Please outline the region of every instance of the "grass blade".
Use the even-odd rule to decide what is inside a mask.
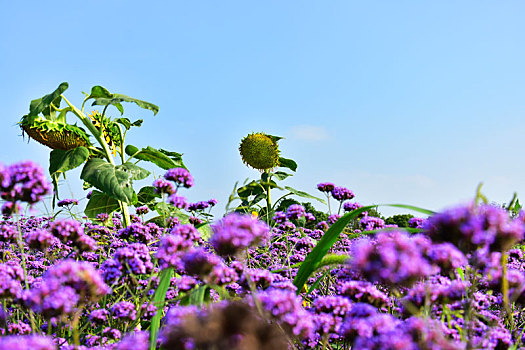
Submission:
[[[301,265],[293,282],[293,283],[297,288],[297,295],[301,292],[302,288],[312,273],[312,272],[316,270],[324,257],[336,241],[343,230],[350,221],[358,217],[358,215],[365,211],[375,208],[377,205],[373,205],[360,208],[348,213],[343,216],[328,229],[314,248],[308,255]]]
[[[149,350],[155,350],[157,346],[158,333],[160,326],[160,321],[162,317],[162,312],[167,291],[169,287],[173,273],[173,268],[167,268],[161,271],[159,282],[159,285],[154,295],[153,301],[153,305],[157,306],[157,312],[152,319],[150,329],[150,343]]]
[[[369,205],[350,212],[346,214],[339,219],[329,228],[314,248],[307,256],[303,263],[301,265],[293,282],[297,289],[297,294],[300,294],[303,287],[310,276],[320,265],[323,259],[329,250],[338,239],[340,234],[349,222],[357,217],[363,212],[377,207],[377,205]],[[397,207],[411,210],[428,215],[433,215],[436,213],[430,210],[414,206],[402,204],[383,204],[379,206]],[[413,232],[419,232],[419,230],[410,228],[406,231]],[[376,230],[373,231],[365,232],[365,234],[372,234],[378,231]],[[360,233],[360,234],[348,237],[351,238],[356,238],[364,233]]]
[[[407,209],[422,213],[428,215],[433,215],[436,213],[435,212],[430,210],[414,206],[410,205],[400,204],[381,204],[378,206],[385,206],[401,208]]]

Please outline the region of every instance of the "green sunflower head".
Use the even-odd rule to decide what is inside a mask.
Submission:
[[[240,144],[239,149],[242,159],[245,164],[261,171],[272,169],[279,166],[279,150],[277,140],[281,138],[261,133],[252,133],[243,138]]]

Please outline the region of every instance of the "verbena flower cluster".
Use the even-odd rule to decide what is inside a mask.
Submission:
[[[187,349],[524,349],[525,267],[522,247],[525,231],[525,213],[515,216],[497,206],[467,204],[424,218],[413,218],[408,221],[409,230],[388,225],[372,211],[356,216],[340,234],[304,284],[297,284],[298,272],[331,226],[340,219],[339,212],[322,213],[324,220],[315,219],[318,212],[296,203],[273,213],[264,221],[251,213],[231,212],[212,222],[209,210],[218,203],[215,199],[190,203],[177,192],[193,186],[193,178],[186,169],[172,169],[153,183],[152,195],[163,196],[162,211],[150,203],[136,208],[130,224],[126,227],[117,213],[102,213],[94,220],[54,217],[12,216],[8,209],[0,223],[0,335],[0,349],[108,349],[112,350]],[[0,168],[0,187],[2,199],[13,208],[19,201],[33,205],[51,190],[42,170],[30,162]],[[318,189],[339,204],[339,208],[349,213],[362,207],[349,189],[328,182],[317,185]],[[72,207],[76,199],[62,201],[61,206]],[[158,342],[149,343],[158,332]]]

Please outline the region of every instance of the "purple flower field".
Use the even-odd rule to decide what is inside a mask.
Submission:
[[[165,196],[164,205],[187,211],[187,216],[164,216],[162,222],[149,220],[149,206],[137,206],[127,227],[118,213],[100,213],[95,219],[21,215],[24,204],[33,205],[51,193],[52,188],[40,167],[30,162],[0,166],[0,185],[3,218],[0,223],[1,263],[0,349],[516,349],[523,348],[525,288],[523,252],[520,245],[525,233],[525,214],[490,205],[471,203],[423,218],[411,218],[407,229],[389,225],[353,200],[354,192],[326,182],[316,186],[347,214],[325,213],[326,221],[317,218],[300,204],[292,204],[262,221],[257,212],[230,212],[221,218],[212,219],[208,209],[218,203],[215,199],[189,204],[178,192],[192,187],[193,177],[183,168],[170,169],[152,184],[157,194]],[[333,234],[344,218],[351,218],[307,276],[305,284],[298,285],[298,273],[327,235]],[[61,200],[59,207],[77,205],[77,200]],[[200,229],[209,224],[210,232]]]

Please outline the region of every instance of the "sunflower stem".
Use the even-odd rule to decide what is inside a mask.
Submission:
[[[81,121],[84,125],[91,133],[96,139],[101,146],[109,163],[115,166],[114,160],[112,156],[112,153],[108,145],[105,141],[102,135],[91,122],[82,111],[81,111],[67,100],[65,96],[61,95],[64,101],[68,104],[72,111]],[[118,201],[121,208],[124,220],[124,227],[129,226],[130,222],[130,217],[128,208],[127,203],[119,200]]]

